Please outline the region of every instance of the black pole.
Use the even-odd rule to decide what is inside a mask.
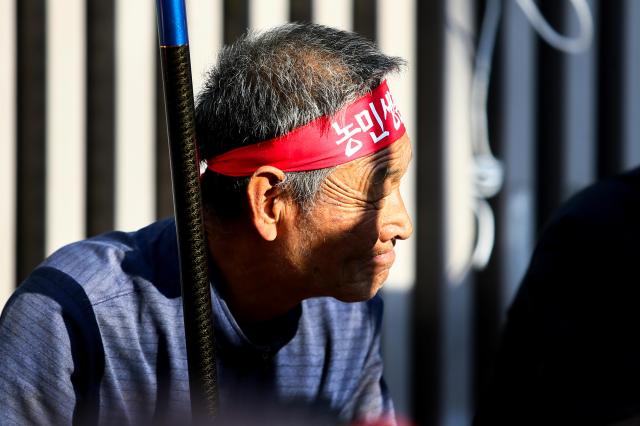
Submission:
[[[185,7],[184,0],[157,0],[158,25],[170,154],[173,194],[179,253],[185,330],[192,412],[195,421],[200,422],[213,417],[217,414],[217,376],[210,287],[208,275],[207,247],[204,231],[199,176],[199,162],[197,157],[194,118],[194,106]]]

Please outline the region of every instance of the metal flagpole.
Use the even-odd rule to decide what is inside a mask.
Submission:
[[[192,412],[195,421],[202,421],[216,416],[218,403],[217,379],[210,285],[208,274],[207,246],[204,231],[194,119],[194,105],[185,6],[184,0],[156,0],[161,58],[168,132],[175,216],[177,231],[184,318]]]

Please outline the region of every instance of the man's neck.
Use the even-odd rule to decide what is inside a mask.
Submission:
[[[224,283],[223,289],[225,300],[238,323],[243,324],[249,324],[269,320],[285,314],[293,309],[305,298],[310,296],[303,293],[303,286],[297,285],[295,276],[289,272],[290,268],[284,262],[281,264],[271,259],[278,259],[277,253],[269,252],[277,249],[276,243],[267,242],[251,236],[241,229],[236,229],[230,232],[227,227],[228,239],[218,233],[215,237],[209,237],[209,251]],[[270,256],[264,256],[268,251]]]

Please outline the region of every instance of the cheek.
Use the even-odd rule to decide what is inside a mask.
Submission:
[[[346,246],[354,250],[369,250],[374,247],[378,239],[379,234],[378,223],[378,211],[373,209],[335,219],[336,227],[340,228],[340,238]]]
[[[332,208],[314,212],[310,219],[299,225],[300,237],[299,247],[312,257],[309,261],[313,262],[322,269],[329,268],[334,270],[344,268],[346,263],[350,263],[355,259],[361,260],[365,256],[370,254],[378,239],[377,216],[378,212],[374,209],[355,211]]]

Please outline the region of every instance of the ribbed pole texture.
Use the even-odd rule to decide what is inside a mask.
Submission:
[[[199,162],[197,157],[194,118],[194,107],[189,48],[187,43],[184,1],[157,0],[161,57],[168,131],[173,192],[182,285],[182,292],[192,411],[194,422],[199,424],[216,417],[218,405],[216,360],[206,240],[204,230],[199,178]]]

